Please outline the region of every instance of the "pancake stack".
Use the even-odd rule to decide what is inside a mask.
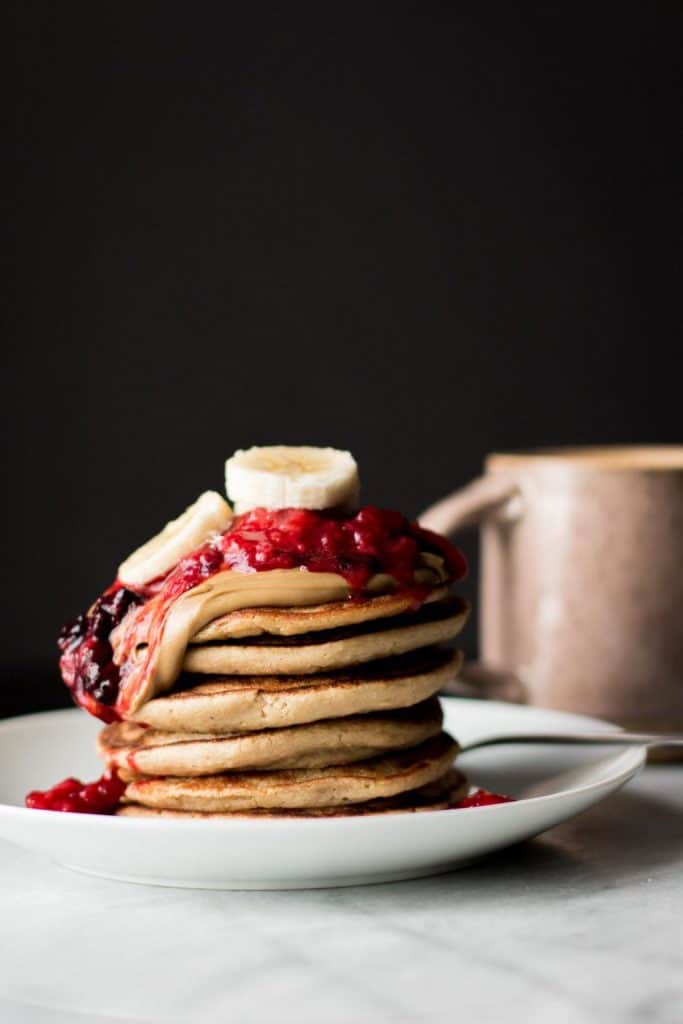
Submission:
[[[467,794],[466,778],[452,766],[459,746],[442,728],[442,713],[436,693],[459,671],[461,654],[442,645],[458,634],[468,615],[467,603],[438,586],[417,610],[408,594],[399,593],[308,607],[238,609],[212,621],[195,635],[185,654],[184,671],[171,691],[148,701],[126,720],[104,727],[99,738],[100,755],[127,783],[120,815],[213,818],[285,816],[325,817],[445,808],[456,804]]]

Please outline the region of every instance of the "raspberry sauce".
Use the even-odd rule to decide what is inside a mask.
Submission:
[[[61,673],[76,703],[107,723],[120,718],[115,707],[121,684],[121,667],[114,662],[109,636],[131,610],[154,598],[157,636],[161,635],[165,616],[177,598],[219,572],[230,570],[247,573],[286,569],[338,574],[348,582],[353,599],[363,599],[368,581],[378,573],[392,576],[399,591],[410,594],[417,609],[434,587],[415,582],[414,572],[424,568],[423,552],[442,557],[449,582],[463,578],[467,569],[463,554],[445,538],[419,527],[398,512],[367,506],[352,515],[330,510],[283,509],[279,510],[255,509],[233,520],[226,532],[217,534],[178,563],[169,573],[133,591],[117,581],[101,596],[87,613],[65,627],[59,637]]]
[[[366,506],[353,516],[302,509],[273,510],[255,509],[240,517],[221,539],[225,566],[242,571],[301,568],[314,572],[335,573],[345,578],[353,591],[362,593],[373,574],[384,573],[392,576],[403,589],[414,586],[414,572],[421,567],[421,552],[427,550],[439,555],[444,559],[450,578],[456,581],[466,574],[466,563],[460,551],[447,540],[410,522],[399,512]]]
[[[75,778],[67,778],[45,791],[32,791],[26,796],[25,801],[27,808],[93,814],[112,814],[121,800],[126,784],[120,779],[115,770],[111,770],[102,775],[100,779],[92,783],[86,784]]]
[[[465,798],[456,805],[456,809],[462,809],[470,807],[479,807],[514,802],[514,798],[494,793],[480,788]]]

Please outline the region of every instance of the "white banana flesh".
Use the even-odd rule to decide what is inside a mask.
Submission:
[[[237,451],[226,463],[226,491],[234,506],[236,514],[242,514],[256,507],[273,508],[303,508],[316,510],[338,507],[350,510],[358,505],[359,481],[357,464],[349,452],[331,448],[272,446]]]
[[[118,578],[123,584],[133,587],[143,585],[166,573],[215,533],[221,533],[228,527],[233,517],[232,509],[225,499],[216,491],[206,491],[177,518],[169,522],[160,533],[152,538],[135,551],[118,567]]]

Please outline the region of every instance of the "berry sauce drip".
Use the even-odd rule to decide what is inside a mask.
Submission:
[[[61,673],[76,703],[104,721],[111,722],[120,719],[115,706],[121,682],[121,669],[114,661],[109,635],[131,609],[153,598],[156,606],[155,621],[161,624],[176,599],[218,572],[229,570],[246,573],[287,569],[297,569],[338,574],[348,582],[353,599],[362,599],[369,580],[379,573],[393,577],[400,592],[410,593],[417,608],[434,587],[414,582],[415,570],[424,569],[423,552],[441,556],[450,580],[460,580],[466,573],[466,562],[461,552],[446,539],[411,522],[399,512],[366,506],[353,515],[331,510],[315,511],[303,509],[266,510],[260,507],[234,519],[227,531],[215,536],[179,562],[168,574],[148,583],[136,593],[116,581],[83,616],[63,628],[59,640]]]
[[[494,793],[480,788],[465,798],[456,805],[456,809],[461,809],[469,807],[479,807],[514,802],[514,798],[507,796]]]
[[[98,599],[89,611],[64,627],[59,634],[58,645],[62,653],[60,664],[62,675],[70,689],[75,702],[106,722],[116,721],[119,717],[112,707],[118,695],[120,676],[119,669],[113,660],[113,653],[109,638],[112,631],[122,620],[129,610],[140,603],[142,598],[116,582]]]
[[[45,791],[32,791],[25,797],[26,807],[34,809],[93,814],[112,814],[121,800],[126,784],[120,779],[115,770],[106,772],[99,780],[86,785],[76,778],[67,778]]]

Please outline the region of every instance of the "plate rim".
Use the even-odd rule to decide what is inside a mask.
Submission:
[[[352,828],[361,829],[375,828],[393,819],[400,819],[403,825],[409,828],[408,821],[423,822],[427,819],[443,818],[442,809],[423,811],[418,814],[375,815],[322,818],[291,817],[216,819],[129,818],[112,815],[70,814],[49,810],[40,810],[0,801],[0,817],[28,820],[27,815],[36,823],[60,822],[60,827],[76,828],[97,819],[100,823],[97,827],[144,831],[164,829],[168,827],[192,830],[196,833],[206,830],[277,830],[285,827],[303,830]],[[544,795],[520,798],[510,803],[461,808],[458,814],[465,813],[517,813],[519,807],[546,805],[577,795],[583,795],[607,785],[618,788],[639,772],[646,764],[647,746],[643,744],[615,750],[614,760],[625,762],[619,771],[605,778]],[[441,699],[447,707],[465,702],[470,706],[546,713],[572,719],[575,724],[584,724],[592,730],[598,728],[610,733],[620,731],[620,727],[606,720],[563,710],[443,695]],[[0,740],[3,732],[30,726],[38,720],[72,718],[84,714],[79,708],[63,708],[36,712],[0,720]]]

